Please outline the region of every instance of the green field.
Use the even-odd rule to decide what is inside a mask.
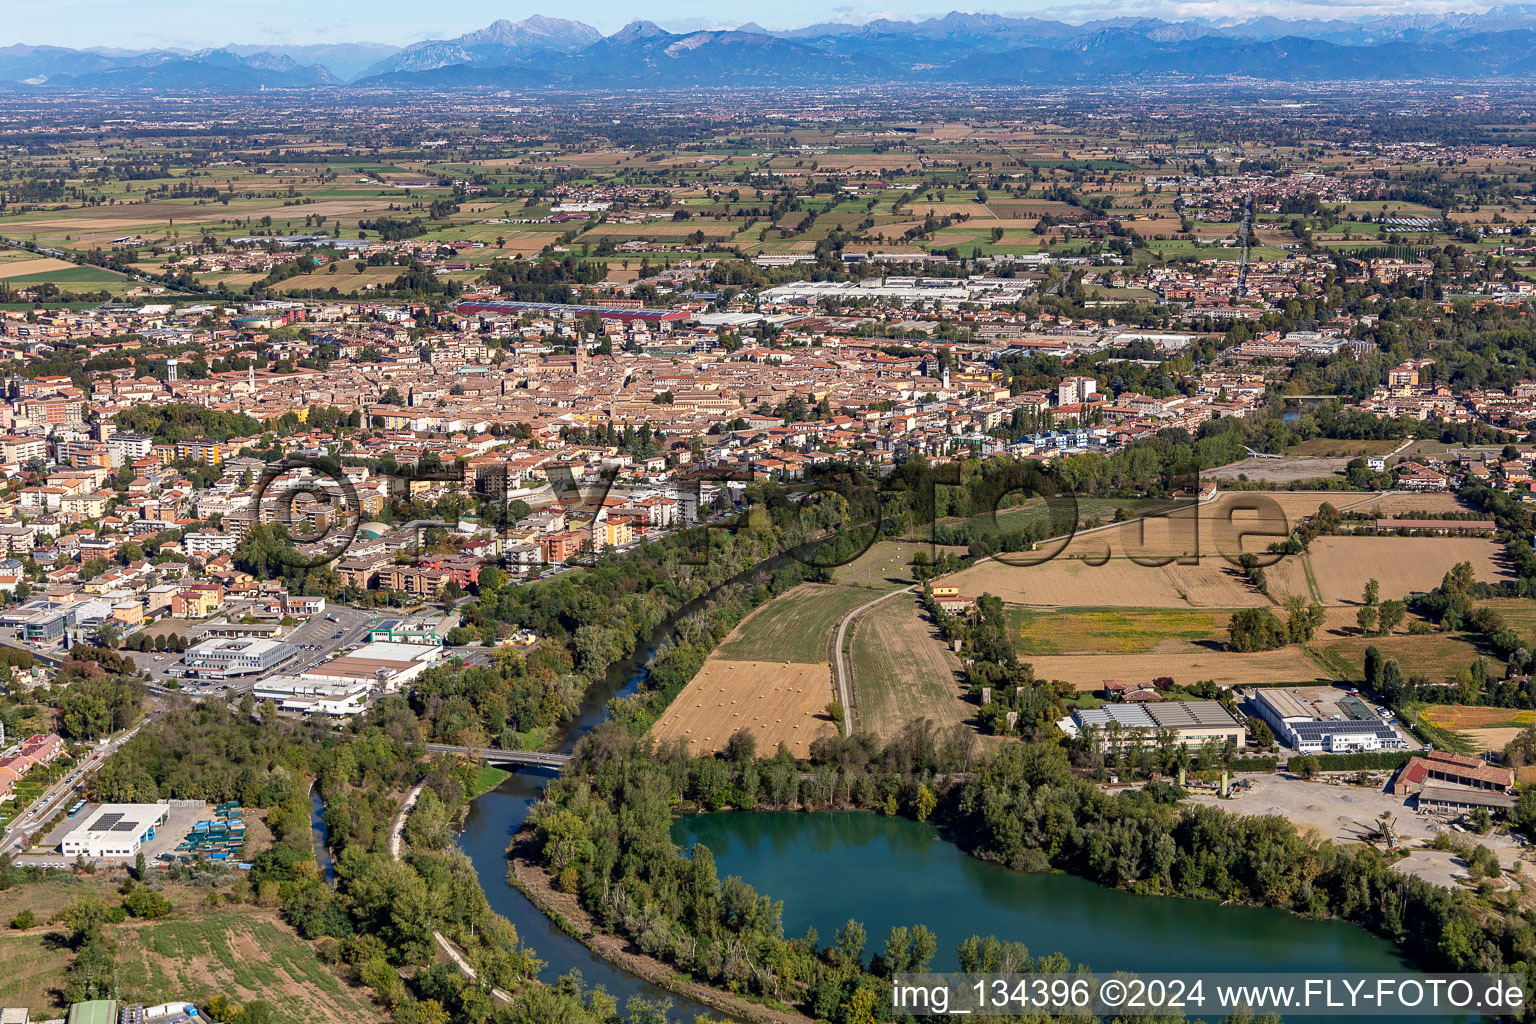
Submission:
[[[184,1000],[204,1006],[213,995],[223,993],[241,1003],[262,998],[272,1005],[273,1020],[285,1024],[347,1024],[384,1019],[365,989],[349,986],[319,960],[314,948],[268,911],[237,904],[211,910],[200,905],[210,890],[173,887],[165,889],[175,909],[167,919],[107,925],[106,934],[116,947],[122,998],[152,1004]],[[0,893],[0,924],[7,924],[23,906],[32,910],[40,924],[26,931],[0,930],[0,957],[6,965],[0,976],[0,1005],[30,1007],[34,1021],[63,1016],[62,989],[65,970],[73,957],[58,927],[46,922],[73,899],[95,894],[116,903],[116,877],[104,874],[18,885]]]
[[[1343,680],[1358,680],[1363,672],[1364,652],[1367,647],[1375,646],[1385,658],[1398,660],[1405,676],[1411,677],[1416,675],[1438,682],[1470,667],[1479,657],[1479,650],[1461,635],[1436,633],[1423,635],[1396,634],[1389,636],[1361,636],[1315,642],[1309,647],[1334,677]]]
[[[758,609],[739,625],[731,637],[717,647],[713,657],[729,660],[818,663],[827,661],[829,638],[844,614],[875,597],[867,589],[813,584],[802,584]]]
[[[965,548],[936,545],[918,542],[894,541],[880,541],[853,561],[834,570],[834,581],[841,586],[866,587],[880,590],[894,589],[912,584],[911,564],[914,556],[921,553],[932,559],[946,552],[964,554]]]
[[[1225,641],[1228,612],[1178,609],[1078,609],[1058,611],[1038,611],[1010,606],[1009,619],[1016,648],[1021,655],[1050,655],[1092,653],[1145,654],[1170,641],[1188,644]]]

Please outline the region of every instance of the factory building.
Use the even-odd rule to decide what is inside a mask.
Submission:
[[[1348,753],[1408,748],[1408,742],[1388,724],[1369,714],[1356,718],[1338,716],[1322,717],[1315,706],[1302,698],[1299,691],[1276,688],[1258,689],[1253,701],[1257,712],[1283,744],[1303,753]]]
[[[131,859],[138,853],[143,842],[154,837],[155,829],[166,821],[170,805],[164,802],[149,804],[104,804],[98,807],[81,823],[63,837],[59,851],[66,856],[83,856],[94,859]]]
[[[1111,704],[1099,708],[1074,711],[1071,718],[1061,721],[1060,727],[1073,736],[1090,727],[1095,728],[1104,742],[1117,746],[1151,745],[1162,734],[1170,735],[1176,743],[1186,746],[1198,746],[1212,740],[1224,743],[1230,742],[1240,749],[1245,743],[1245,728],[1241,720],[1216,700],[1172,701],[1141,704]]]

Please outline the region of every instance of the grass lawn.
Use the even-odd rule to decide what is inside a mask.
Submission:
[[[727,660],[818,663],[827,661],[829,639],[837,624],[846,613],[872,599],[874,595],[862,588],[803,583],[756,610],[715,650],[714,657]]]
[[[1051,655],[1081,653],[1107,653],[1140,654],[1151,653],[1166,641],[1200,642],[1225,640],[1228,612],[1178,609],[1077,609],[1057,611],[1039,611],[1011,606],[1009,610],[1010,626],[1020,655]]]

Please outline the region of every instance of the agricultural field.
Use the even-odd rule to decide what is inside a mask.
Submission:
[[[1290,446],[1284,450],[1286,455],[1337,457],[1351,458],[1369,456],[1385,456],[1403,446],[1402,442],[1394,440],[1348,440],[1321,438],[1316,438]]]
[[[913,719],[928,718],[941,728],[966,721],[975,708],[963,699],[960,684],[962,667],[915,596],[897,596],[862,615],[853,630],[851,657],[860,728],[888,739]]]
[[[857,559],[834,570],[834,580],[839,586],[871,588],[878,590],[898,588],[912,584],[911,564],[914,556],[921,553],[931,558],[944,553],[964,554],[966,547],[946,546],[918,542],[880,541],[873,545]]]
[[[1138,654],[1187,652],[1196,647],[1218,646],[1226,641],[1226,627],[1230,614],[1225,611],[1210,612],[1188,609],[1081,608],[1046,611],[1015,607],[1009,610],[1010,627],[1019,655],[1048,655],[1098,653]]]
[[[1472,510],[1454,494],[1446,493],[1413,494],[1400,492],[1389,492],[1372,501],[1356,506],[1355,510],[1386,518],[1409,514],[1422,514],[1433,517],[1450,513],[1466,512]]]
[[[1437,681],[1447,678],[1472,665],[1481,654],[1476,646],[1459,634],[1433,633],[1424,635],[1396,634],[1385,636],[1359,636],[1315,640],[1311,646],[1339,680],[1360,679],[1366,648],[1373,646],[1386,658],[1398,660],[1406,677],[1418,676]]]
[[[711,657],[730,660],[791,662],[802,664],[826,664],[832,631],[846,613],[873,597],[867,589],[802,583],[759,608],[741,622],[717,648]]]
[[[836,734],[836,725],[825,709],[835,698],[829,663],[793,663],[782,661],[730,660],[711,656],[651,729],[650,736],[658,742],[686,741],[691,754],[723,750],[732,734],[745,727],[756,736],[759,751],[769,755],[783,742],[797,758],[808,757],[811,744],[821,736]]]
[[[1226,609],[1269,605],[1269,600],[1252,587],[1237,569],[1218,559],[1203,559],[1199,565],[1143,566],[1127,558],[1113,558],[1099,565],[1064,555],[1038,565],[1012,565],[996,560],[986,561],[946,578],[945,582],[959,586],[963,595],[977,596],[988,592],[1008,604],[1056,607],[1181,608]]]
[[[1526,639],[1529,649],[1536,649],[1536,599],[1526,598],[1508,598],[1504,599],[1484,599],[1476,601],[1476,607],[1486,607],[1498,611],[1509,627]]]
[[[1505,565],[1503,548],[1491,539],[1456,537],[1415,537],[1327,536],[1314,539],[1307,555],[1287,558],[1267,571],[1272,592],[1308,595],[1326,605],[1360,605],[1365,584],[1372,578],[1379,580],[1382,598],[1402,598],[1413,592],[1427,592],[1439,585],[1447,571],[1462,561],[1471,563],[1479,581],[1496,582],[1514,578]]]
[[[1120,679],[1130,682],[1142,682],[1166,675],[1182,685],[1211,679],[1220,685],[1237,685],[1289,683],[1310,683],[1327,679],[1326,674],[1296,645],[1270,651],[1238,654],[1219,649],[1177,654],[1087,654],[1028,657],[1038,679],[1064,681],[1082,691],[1099,690],[1106,679]]]
[[[176,909],[168,918],[106,926],[108,936],[116,945],[123,997],[152,1004],[180,998],[205,1005],[214,994],[225,993],[241,1003],[260,998],[270,1002],[275,1023],[291,1024],[346,1024],[379,1019],[381,1012],[365,990],[347,985],[317,957],[314,946],[300,938],[272,912],[246,906],[211,909],[200,906],[208,890],[171,887],[166,891]],[[55,912],[82,895],[97,894],[115,902],[114,878],[102,876],[19,885],[0,894],[0,920],[9,921],[22,907],[30,907],[41,923],[31,929],[0,932],[0,956],[8,966],[0,979],[0,1005],[31,1006],[35,1019],[64,1015],[59,984],[72,953],[55,938],[59,927],[46,923]]]
[[[1523,731],[1536,725],[1536,711],[1462,705],[1438,704],[1425,706],[1418,711],[1420,720],[1450,734],[1471,752],[1500,751]]]

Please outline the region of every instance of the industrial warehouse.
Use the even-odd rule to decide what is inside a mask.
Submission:
[[[156,828],[164,824],[169,813],[169,803],[161,802],[150,804],[104,804],[92,810],[88,818],[65,835],[60,844],[60,852],[67,856],[82,856],[95,859],[132,859],[146,840],[154,838]]]
[[[1409,742],[1389,724],[1376,715],[1356,695],[1312,699],[1297,688],[1264,688],[1257,690],[1252,700],[1253,707],[1282,743],[1302,753],[1346,753],[1409,748]]]
[[[1242,748],[1245,743],[1245,729],[1241,721],[1223,705],[1213,699],[1182,702],[1162,702],[1107,705],[1099,708],[1074,710],[1070,718],[1057,724],[1071,736],[1090,728],[1095,729],[1104,743],[1113,746],[1140,746],[1157,739],[1159,735],[1168,735],[1173,742],[1186,746],[1199,745],[1212,740]]]

